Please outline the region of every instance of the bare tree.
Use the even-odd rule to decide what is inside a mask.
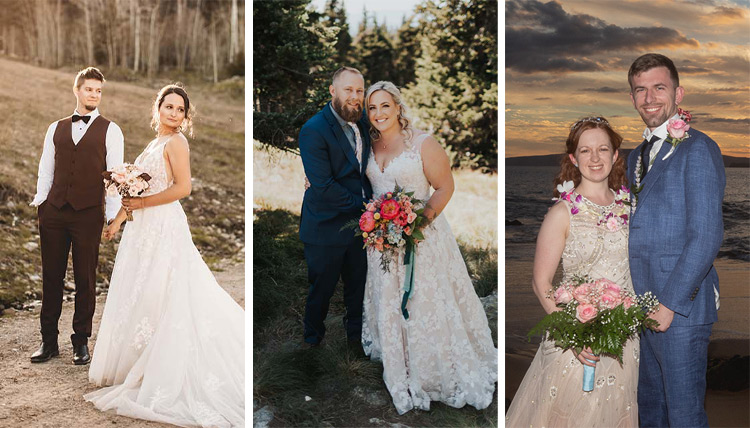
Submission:
[[[151,6],[150,16],[149,31],[148,56],[147,67],[147,74],[149,78],[153,77],[159,66],[159,46],[158,42],[159,40],[157,20],[159,12],[160,3],[158,1]]]
[[[138,0],[131,0],[131,15],[134,22],[134,60],[133,71],[137,72],[139,71],[140,59],[141,52],[140,51],[140,37],[141,31],[140,27],[141,17],[141,11]]]
[[[230,21],[230,32],[229,55],[229,62],[234,63],[237,54],[239,50],[239,44],[238,13],[237,0],[232,0],[231,4]]]
[[[84,12],[85,29],[86,37],[86,63],[90,65],[94,63],[94,47],[92,31],[92,26],[93,22],[92,17],[92,12],[93,4],[92,0],[83,0],[82,4]]]

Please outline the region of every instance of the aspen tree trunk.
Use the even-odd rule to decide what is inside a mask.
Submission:
[[[218,56],[217,52],[216,31],[216,19],[212,16],[211,27],[211,47],[213,63],[213,79],[214,83],[218,83]]]
[[[62,32],[63,25],[62,0],[57,0],[56,25],[56,50],[55,67],[59,67],[63,65],[64,55],[63,30]]]
[[[149,41],[147,74],[148,78],[152,78],[158,66],[158,59],[159,51],[158,46],[157,21],[159,6],[159,2],[156,5],[152,7],[149,28]]]
[[[120,33],[118,38],[120,45],[119,49],[120,57],[120,67],[127,69],[129,66],[129,58],[131,37],[130,36],[133,27],[131,24],[132,19],[130,16],[130,10],[129,5],[127,5],[121,0],[117,2],[119,11],[118,14],[122,16],[120,28]]]
[[[141,18],[140,7],[138,4],[138,0],[131,0],[131,8],[132,8],[135,21],[134,26],[134,62],[133,71],[138,73],[139,69],[141,52],[140,51],[140,32],[141,34],[140,26]]]
[[[236,56],[238,52],[239,36],[238,23],[238,13],[237,0],[232,0],[231,6],[230,25],[230,41],[229,58],[229,62],[233,64]]]
[[[91,17],[92,11],[91,12],[92,4],[91,0],[83,0],[84,18],[85,23],[86,45],[86,62],[88,66],[92,66],[94,63],[94,49],[92,31],[92,21]]]
[[[200,27],[199,25],[201,20],[201,5],[202,1],[198,0],[197,3],[194,17],[191,35],[191,42],[189,48],[189,57],[188,64],[194,65],[197,60],[198,56],[198,34]]]

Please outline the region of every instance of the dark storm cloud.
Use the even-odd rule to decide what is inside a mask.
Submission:
[[[745,11],[738,7],[733,7],[719,6],[708,15],[711,17],[720,18],[741,19],[745,17]]]
[[[742,135],[746,135],[750,134],[750,118],[737,119],[718,117],[714,117],[709,114],[697,114],[695,115],[696,128],[710,130]]]
[[[607,93],[628,93],[629,89],[625,88],[619,89],[607,86],[603,86],[605,87],[593,88],[584,88],[579,91],[584,92]]]
[[[716,71],[704,67],[685,65],[678,67],[678,72],[681,74],[706,74],[711,73]]]
[[[699,43],[694,39],[690,39],[674,29],[661,27],[621,27],[607,23],[599,18],[583,14],[568,14],[556,0],[545,3],[534,0],[511,0],[506,3],[506,67],[525,73],[530,73],[543,71],[556,72],[596,71],[612,68],[607,62],[610,58],[596,59],[591,57],[616,51],[638,52],[661,47],[698,47]]]

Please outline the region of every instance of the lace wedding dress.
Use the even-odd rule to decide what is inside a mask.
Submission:
[[[384,272],[380,264],[380,252],[368,251],[368,271],[365,290],[362,339],[364,350],[373,360],[382,360],[384,371],[383,377],[398,413],[403,414],[412,409],[429,410],[431,401],[439,401],[456,408],[468,404],[482,410],[491,404],[497,379],[497,354],[482,304],[476,294],[454,237],[444,216],[440,215],[424,230],[425,240],[417,245],[413,291],[408,303],[409,320],[404,320],[401,310],[405,273],[402,249],[391,264],[389,272]],[[414,193],[415,198],[427,201],[430,196],[430,185],[424,174],[420,149],[426,133],[415,138],[414,143],[381,171],[372,154],[365,170],[376,196],[393,191],[396,184]]]
[[[98,386],[113,385],[87,394],[83,397],[102,411],[112,410],[121,415],[183,426],[244,427],[244,311],[218,284],[193,243],[185,214],[179,202],[133,211],[134,221],[127,223],[119,246],[106,302],[89,372],[89,380]],[[159,193],[170,186],[163,154],[167,139],[162,137],[151,142],[134,164],[151,175],[150,187],[144,195]]]
[[[639,360],[638,335],[625,344],[622,364],[612,357],[602,356],[595,369],[595,386],[592,392],[582,392],[583,366],[571,350],[564,350],[555,346],[554,342],[543,340],[506,414],[505,427],[638,427],[637,401],[638,367]],[[570,226],[562,257],[564,281],[575,275],[587,275],[594,279],[607,278],[627,290],[633,291],[628,262],[628,226],[624,225],[616,228],[600,220],[600,215],[605,215],[614,209],[615,203],[605,207],[597,205],[581,196],[580,204],[575,202],[578,193],[573,193],[572,202],[560,201],[567,205],[570,218]]]

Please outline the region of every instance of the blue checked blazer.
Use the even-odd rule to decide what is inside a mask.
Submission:
[[[656,157],[651,169],[643,180],[635,211],[630,218],[629,252],[631,276],[636,293],[653,292],[662,304],[676,312],[671,326],[684,326],[709,324],[718,320],[714,291],[719,291],[718,276],[713,264],[723,239],[722,203],[726,181],[722,156],[718,145],[702,132],[692,128],[688,132],[689,136],[679,144],[671,155],[663,160],[673,146],[665,141]],[[641,145],[630,153],[628,160],[628,178],[631,184],[635,182],[635,166],[641,151]]]

